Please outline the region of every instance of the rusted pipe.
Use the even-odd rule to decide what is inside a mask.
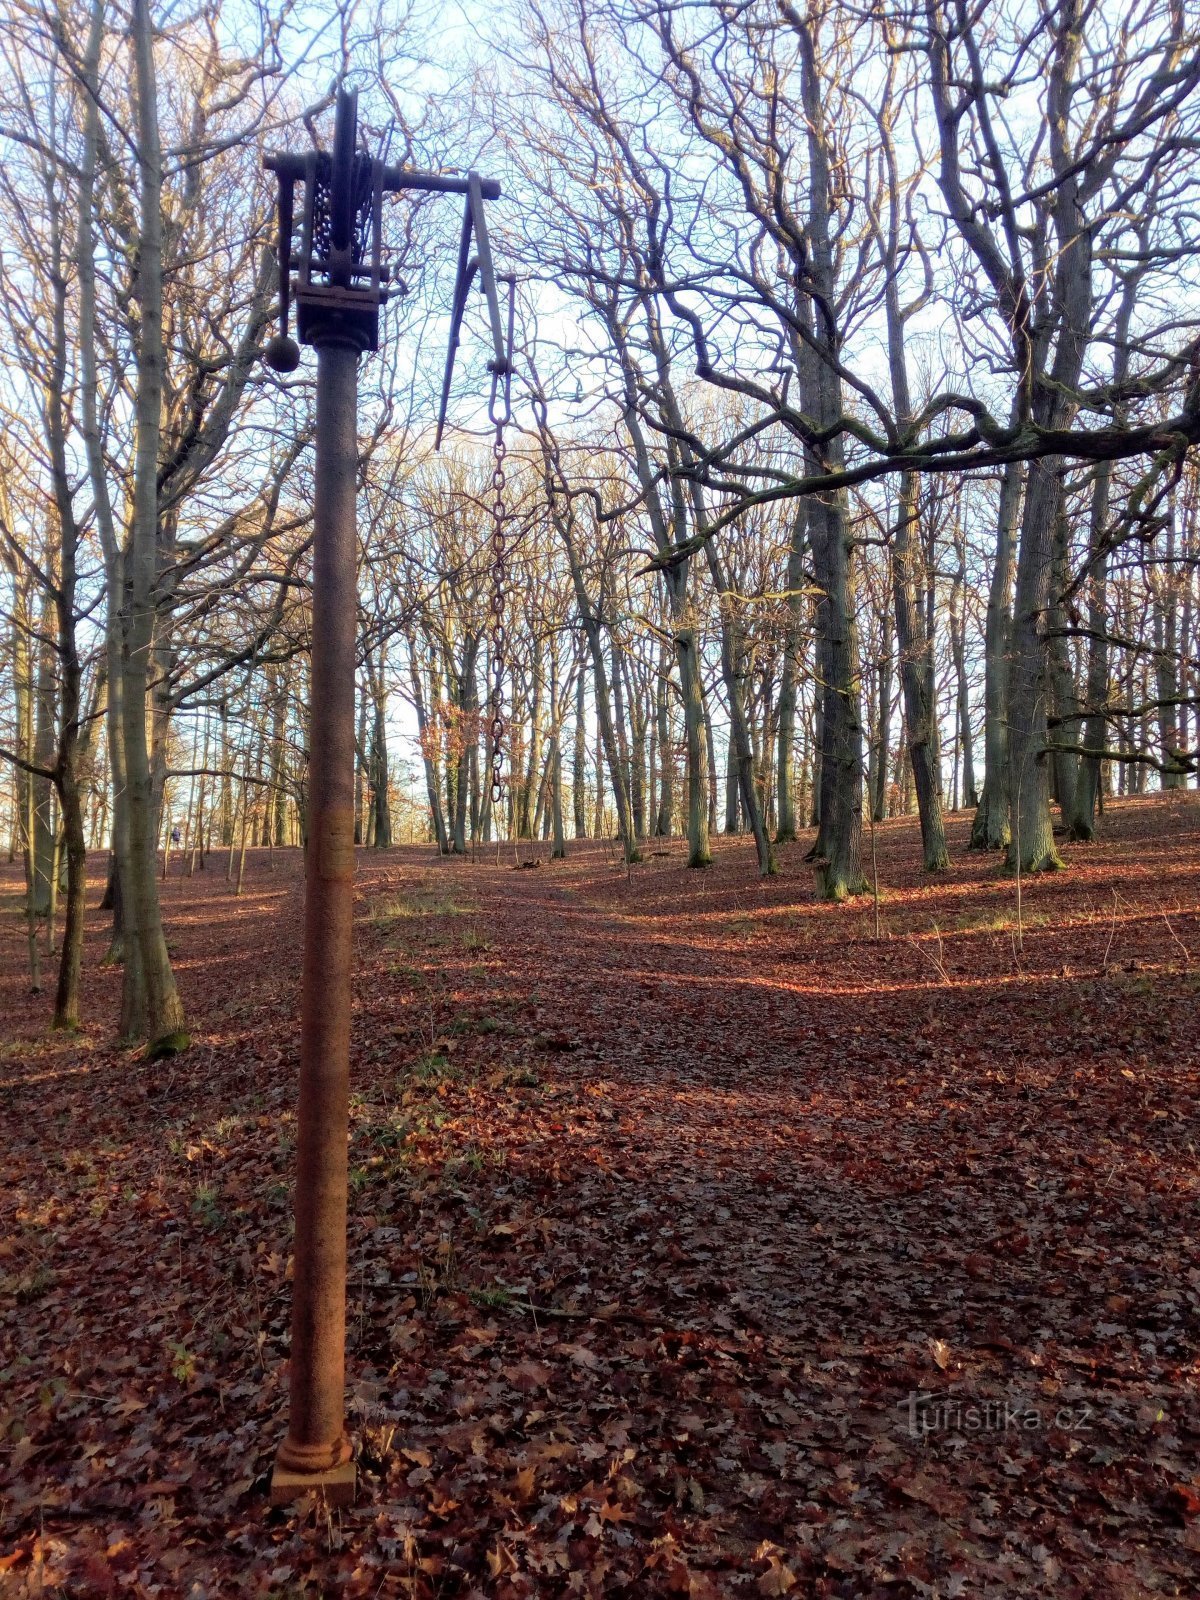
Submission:
[[[306,866],[289,1422],[287,1436],[278,1453],[278,1466],[291,1473],[323,1473],[350,1460],[350,1445],[344,1430],[344,1376],[349,1060],[354,862],[354,713],[356,616],[357,343],[331,335],[318,343],[313,572],[308,844]]]

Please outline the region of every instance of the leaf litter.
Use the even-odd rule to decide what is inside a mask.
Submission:
[[[183,1058],[151,1066],[108,1042],[118,975],[102,966],[104,914],[90,912],[84,1034],[46,1036],[44,1003],[27,995],[16,940],[0,949],[8,1035],[0,1070],[5,1178],[0,1246],[0,1593],[82,1596],[563,1596],[1129,1597],[1196,1594],[1200,1560],[1200,1416],[1196,1406],[1200,814],[1192,796],[1111,808],[1102,845],[1072,851],[1070,872],[1023,885],[1024,927],[1015,939],[1013,888],[994,861],[965,854],[967,819],[952,822],[955,867],[934,882],[915,870],[911,822],[879,829],[882,938],[865,908],[819,904],[799,846],[784,849],[779,876],[759,883],[744,841],[721,841],[709,872],[687,872],[679,843],[629,874],[594,844],[541,874],[435,858],[424,848],[360,854],[350,1182],[347,1408],[360,1466],[356,1505],[269,1510],[264,1492],[286,1411],[300,862],[255,851],[240,900],[215,870],[165,884],[165,909],[197,1042]]]

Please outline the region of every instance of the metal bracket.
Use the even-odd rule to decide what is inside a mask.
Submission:
[[[463,194],[465,205],[453,299],[450,339],[434,448],[440,447],[468,292],[477,272],[486,298],[492,339],[493,409],[497,383],[510,375],[512,335],[511,292],[507,334],[502,314],[483,202],[500,197],[500,184],[471,171],[466,178],[394,168],[357,151],[357,92],[338,88],[333,152],[268,154],[264,164],[279,179],[278,224],[280,328],[263,352],[267,363],[280,372],[294,371],[301,353],[289,330],[291,307],[295,302],[299,342],[312,344],[327,339],[348,340],[364,351],[377,349],[379,309],[389,298],[390,271],[382,262],[382,195],[407,190]],[[293,253],[297,184],[303,185],[299,253]]]

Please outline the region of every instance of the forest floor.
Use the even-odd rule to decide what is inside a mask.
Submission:
[[[748,840],[721,841],[709,872],[689,872],[674,841],[628,872],[601,843],[534,870],[434,858],[426,848],[360,853],[352,1107],[348,1416],[360,1463],[356,1505],[270,1511],[265,1488],[285,1417],[301,874],[296,852],[251,854],[244,896],[235,899],[221,860],[163,887],[170,939],[196,1042],[182,1058],[150,1065],[111,1046],[119,974],[103,967],[105,915],[89,912],[85,1032],[48,1035],[48,997],[27,994],[14,867],[0,883],[0,1593],[16,1596],[550,1596],[1141,1597],[1200,1593],[1200,1171],[1200,802],[1194,793],[1112,806],[1100,845],[1070,848],[1068,872],[1025,884],[1019,941],[1014,881],[966,849],[968,817],[951,822],[952,870],[924,877],[911,821],[878,829],[879,937],[871,900],[840,909],[817,902],[803,844],[784,849],[777,878],[758,881]]]

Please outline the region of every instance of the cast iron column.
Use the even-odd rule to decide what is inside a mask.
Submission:
[[[297,370],[301,350],[289,333],[294,271],[298,339],[318,350],[307,844],[289,1419],[271,1482],[271,1502],[279,1505],[316,1490],[336,1504],[353,1499],[355,1471],[344,1426],[347,1166],[354,865],[354,706],[357,605],[355,504],[357,475],[357,365],[360,354],[378,349],[380,308],[400,285],[382,259],[382,197],[405,189],[466,196],[438,440],[441,434],[468,287],[480,274],[493,328],[493,412],[497,382],[511,371],[512,307],[506,344],[482,203],[501,192],[495,181],[394,168],[357,151],[357,92],[338,87],[333,151],[268,155],[265,164],[278,178],[280,322],[263,352],[266,363],[281,374]],[[294,235],[296,186],[305,190],[299,252]]]
[[[289,1426],[278,1454],[271,1499],[286,1502],[306,1483],[321,1487],[331,1501],[350,1500],[355,1483],[350,1444],[343,1427],[351,956],[354,884],[354,713],[356,618],[357,341],[332,334],[318,339],[309,778],[294,1256]]]

